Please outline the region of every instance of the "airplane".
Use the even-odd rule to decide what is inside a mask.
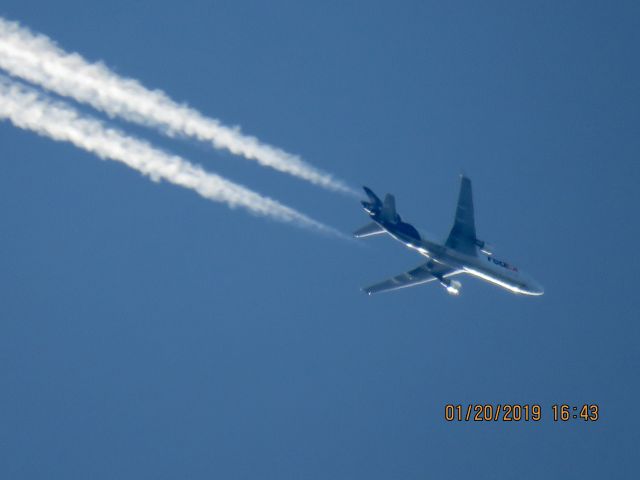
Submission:
[[[460,191],[453,226],[444,244],[429,238],[420,232],[412,225],[403,221],[396,211],[394,195],[387,194],[382,202],[370,188],[363,187],[369,201],[361,202],[372,222],[354,232],[356,239],[380,235],[385,233],[427,258],[426,262],[409,271],[362,289],[369,295],[438,281],[450,295],[460,295],[462,283],[451,278],[461,274],[467,274],[496,285],[516,294],[538,296],[544,293],[543,287],[523,271],[509,263],[495,257],[489,244],[477,238],[475,226],[471,180],[465,176],[461,175]]]

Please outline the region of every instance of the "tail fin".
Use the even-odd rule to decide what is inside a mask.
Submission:
[[[396,211],[395,203],[395,199],[393,195],[387,194],[385,197],[384,202],[382,208],[382,217],[386,220],[394,223],[400,221],[400,218]]]

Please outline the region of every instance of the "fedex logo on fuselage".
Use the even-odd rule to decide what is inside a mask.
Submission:
[[[514,266],[509,264],[508,263],[490,256],[487,257],[487,258],[489,262],[493,262],[495,264],[507,269],[511,270],[515,272],[519,272],[518,271],[517,267]]]

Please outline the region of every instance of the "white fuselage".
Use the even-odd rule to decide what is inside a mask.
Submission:
[[[534,279],[514,266],[493,256],[479,252],[475,255],[469,255],[428,239],[421,232],[419,241],[394,228],[394,224],[371,217],[392,236],[392,237],[436,263],[442,264],[458,271],[464,272],[508,290],[514,293],[529,295],[542,295],[545,291]]]

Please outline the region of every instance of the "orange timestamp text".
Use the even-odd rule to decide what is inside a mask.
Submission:
[[[499,403],[471,404],[446,404],[444,410],[444,419],[448,422],[537,422],[543,420],[543,407],[539,404],[521,404],[513,403],[503,404]],[[587,422],[595,422],[600,418],[598,404],[585,404],[580,405],[562,404],[554,404],[551,408],[551,417],[554,422],[567,422],[571,420],[581,420]]]

